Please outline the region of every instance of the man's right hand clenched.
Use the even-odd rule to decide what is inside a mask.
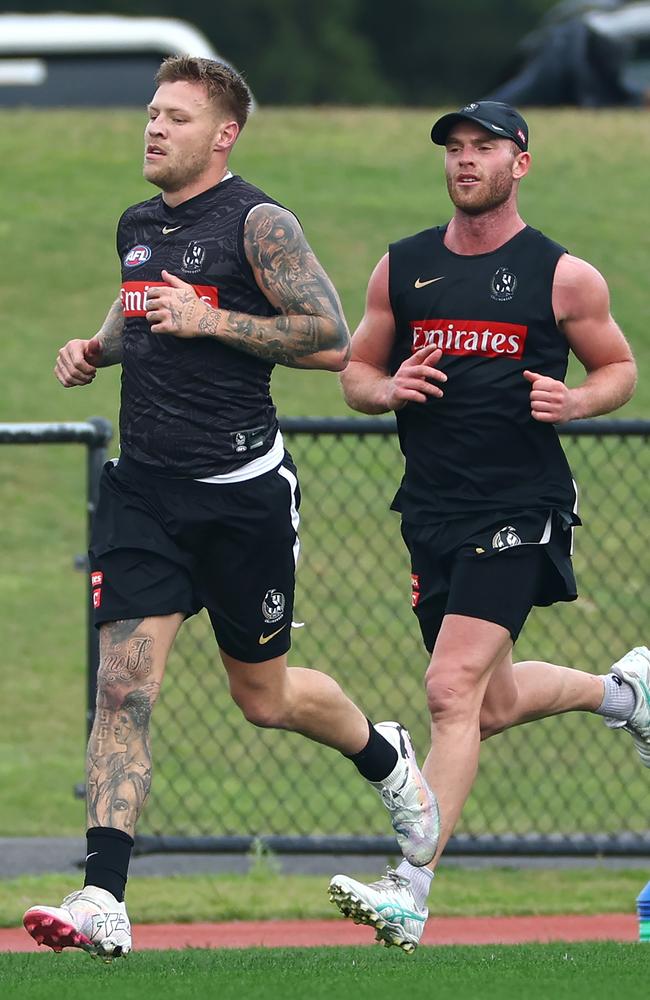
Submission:
[[[70,387],[89,384],[95,378],[97,366],[101,363],[103,350],[100,338],[96,336],[88,340],[73,339],[59,350],[54,370],[55,376],[64,387]]]

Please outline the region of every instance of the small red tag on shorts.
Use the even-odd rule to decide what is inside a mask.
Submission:
[[[101,605],[101,587],[99,587],[95,589],[94,588],[92,596],[93,606],[95,609],[99,609]]]

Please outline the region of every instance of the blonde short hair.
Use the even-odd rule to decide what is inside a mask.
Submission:
[[[225,112],[236,120],[241,130],[245,124],[251,107],[251,94],[241,75],[227,65],[215,60],[189,56],[174,56],[164,60],[156,74],[155,81],[157,85],[179,81],[203,84],[209,98],[219,112]]]

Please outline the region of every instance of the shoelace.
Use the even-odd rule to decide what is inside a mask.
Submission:
[[[388,866],[385,874],[378,880],[372,884],[373,887],[389,889],[400,888],[398,889],[410,888],[410,880],[406,877],[401,875],[394,869]]]
[[[383,802],[390,807],[397,805],[404,805],[404,799],[401,790],[395,790],[385,787],[380,790],[380,794]]]
[[[401,790],[394,791],[385,787],[380,790],[380,795],[385,805],[394,813],[393,824],[397,823],[400,827],[411,828],[417,828],[420,823],[420,816],[414,813],[414,809],[405,800]]]
[[[80,898],[83,894],[83,890],[75,890],[64,898],[61,905],[64,907]]]

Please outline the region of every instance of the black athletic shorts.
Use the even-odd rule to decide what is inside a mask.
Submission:
[[[573,601],[578,595],[571,559],[573,526],[581,523],[576,514],[557,511],[520,511],[452,519],[434,524],[420,525],[402,523],[402,534],[411,555],[412,579],[412,607],[418,619],[425,646],[431,652],[446,614],[462,615],[496,623],[507,629],[515,642],[533,606],[547,606],[559,601]]]
[[[206,607],[219,645],[228,655],[246,662],[260,662],[284,654],[289,649],[294,597],[295,568],[298,549],[297,525],[300,496],[296,470],[287,452],[278,468],[243,482],[218,484],[158,477],[128,458],[106,464],[101,477],[99,500],[93,523],[90,551],[92,598],[95,624],[179,612],[189,616]]]

